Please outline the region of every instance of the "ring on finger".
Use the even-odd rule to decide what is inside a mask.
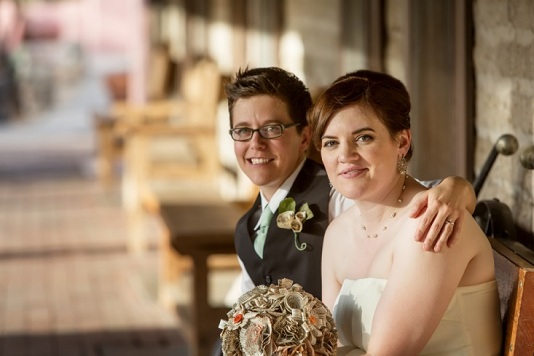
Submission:
[[[449,220],[445,220],[445,224],[446,223],[450,224],[454,226],[455,223],[453,221]]]

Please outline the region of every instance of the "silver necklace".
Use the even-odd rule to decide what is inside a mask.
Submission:
[[[371,234],[367,232],[367,227],[362,223],[360,223],[361,227],[361,230],[364,231],[367,238],[378,238],[379,234],[380,233],[377,233]],[[404,180],[402,188],[398,198],[397,201],[398,204],[402,203],[403,199],[402,198],[403,192],[405,191],[406,187],[406,178],[407,180],[408,176],[406,173]],[[396,210],[391,213],[390,218],[391,219],[395,218],[397,216],[397,212]],[[384,225],[380,231],[381,232],[383,232],[387,230],[388,226]],[[361,212],[360,214],[360,218],[362,216]]]

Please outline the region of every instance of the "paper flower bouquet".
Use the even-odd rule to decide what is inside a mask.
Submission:
[[[288,279],[282,279],[275,285],[268,286],[261,285],[242,295],[227,314],[229,320],[221,320],[219,327],[221,329],[222,349],[224,355],[265,356],[272,355],[283,356],[290,355],[311,356],[320,355],[329,356],[336,355],[337,339],[337,330],[330,311],[319,299],[304,291],[301,286]]]

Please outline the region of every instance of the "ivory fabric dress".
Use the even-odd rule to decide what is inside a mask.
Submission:
[[[456,356],[467,355],[499,355],[501,350],[501,343],[502,333],[497,285],[496,281],[491,281],[482,284],[458,288],[435,332],[423,350],[420,355],[452,355]],[[386,279],[367,278],[356,280],[345,280],[335,303],[333,314],[337,326],[340,343],[345,346],[338,349],[338,356],[355,356],[364,354],[369,341],[373,318],[378,303],[387,283]]]

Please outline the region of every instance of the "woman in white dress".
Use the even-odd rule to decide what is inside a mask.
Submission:
[[[499,355],[501,347],[501,327],[498,292],[494,274],[494,264],[491,246],[469,212],[465,211],[462,227],[454,224],[460,216],[450,216],[445,223],[449,229],[457,229],[459,237],[453,247],[445,246],[438,252],[427,252],[412,237],[419,221],[408,218],[412,201],[426,189],[406,174],[406,165],[413,152],[410,127],[410,98],[405,86],[398,80],[386,74],[369,71],[357,71],[339,78],[318,99],[308,116],[314,136],[313,140],[319,150],[332,186],[346,197],[355,200],[356,205],[342,214],[329,225],[325,236],[322,259],[322,293],[324,302],[333,311],[340,337],[339,355]]]

